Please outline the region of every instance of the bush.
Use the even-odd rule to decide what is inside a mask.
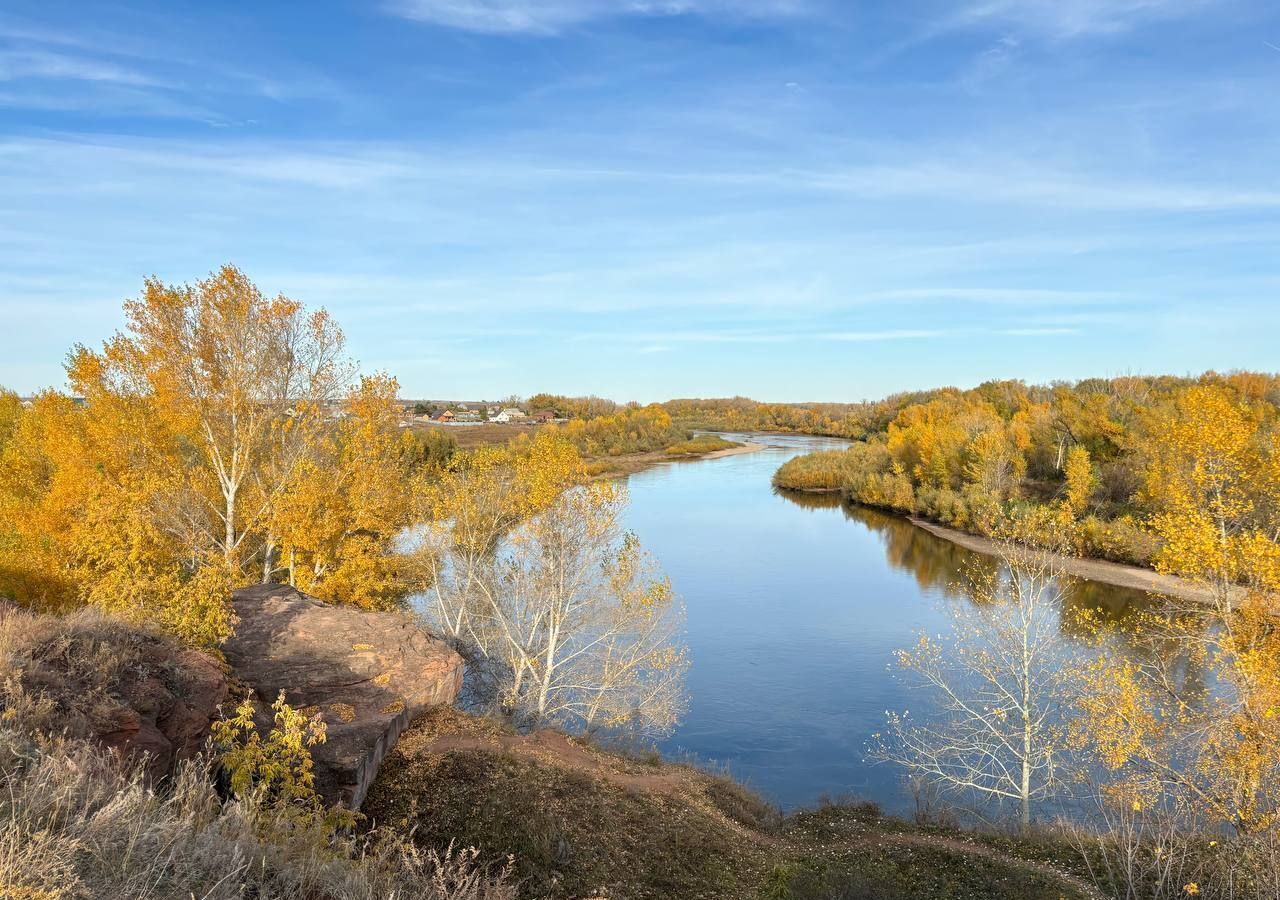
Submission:
[[[1080,525],[1082,548],[1085,555],[1119,562],[1145,566],[1150,566],[1159,546],[1157,537],[1130,516],[1126,515],[1107,521],[1089,515]]]
[[[845,450],[821,451],[794,458],[783,465],[774,475],[774,485],[783,489],[818,491],[847,491],[856,498],[868,482],[888,469],[889,459],[883,444],[858,443]]]

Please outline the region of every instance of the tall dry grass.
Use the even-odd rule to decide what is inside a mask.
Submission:
[[[0,727],[0,897],[48,900],[111,898],[146,900],[231,900],[248,896],[286,900],[512,900],[517,895],[505,871],[492,871],[478,864],[475,850],[420,851],[395,835],[335,835],[319,825],[300,824],[252,801],[220,802],[205,760],[184,761],[164,790],[149,788],[140,766],[123,764],[113,755],[82,741],[37,741],[12,728]]]

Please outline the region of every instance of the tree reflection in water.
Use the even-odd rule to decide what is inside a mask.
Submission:
[[[969,586],[975,580],[968,575],[994,575],[999,560],[962,547],[916,526],[902,516],[851,503],[837,495],[774,490],[778,494],[801,508],[815,510],[840,509],[846,519],[858,523],[877,535],[883,543],[886,561],[896,569],[910,573],[922,591],[940,593],[952,599],[974,601]],[[1158,602],[1145,592],[1093,581],[1074,579],[1065,591],[1059,626],[1065,636],[1079,641],[1118,638],[1123,647],[1115,646],[1116,651],[1129,652],[1133,649],[1124,637],[1139,616],[1153,609]],[[1091,613],[1090,624],[1085,624],[1085,611]]]

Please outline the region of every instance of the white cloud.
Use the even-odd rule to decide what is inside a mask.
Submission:
[[[58,53],[39,51],[18,51],[14,52],[0,52],[0,81],[26,79],[67,80],[97,82],[135,86],[156,86],[160,83],[145,74],[108,62]]]
[[[995,333],[1010,336],[1039,337],[1044,336],[1065,336],[1081,334],[1080,329],[1064,327],[1018,327],[1001,329]]]
[[[801,15],[810,9],[810,0],[390,0],[386,8],[394,14],[431,24],[477,32],[496,34],[555,34],[565,29],[599,19],[629,17],[663,17],[689,15],[743,19],[773,19]]]
[[[834,341],[862,343],[888,341],[928,339],[945,336],[945,332],[934,330],[881,330],[875,331],[840,332],[827,333],[818,335],[821,339]]]
[[[988,25],[1017,28],[1056,40],[1122,33],[1149,22],[1177,19],[1195,14],[1215,5],[1222,5],[1224,0],[978,0],[961,9],[950,22],[953,27]]]

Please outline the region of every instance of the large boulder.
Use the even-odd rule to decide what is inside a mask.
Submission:
[[[379,613],[326,603],[283,585],[259,585],[236,591],[232,598],[239,621],[235,634],[222,648],[236,678],[249,685],[264,710],[283,690],[291,706],[322,714],[327,728],[327,742],[313,749],[317,788],[325,799],[358,810],[385,754],[392,748],[405,728],[430,707],[453,704],[461,688],[464,660],[445,643],[427,632],[412,617],[397,613]]]

